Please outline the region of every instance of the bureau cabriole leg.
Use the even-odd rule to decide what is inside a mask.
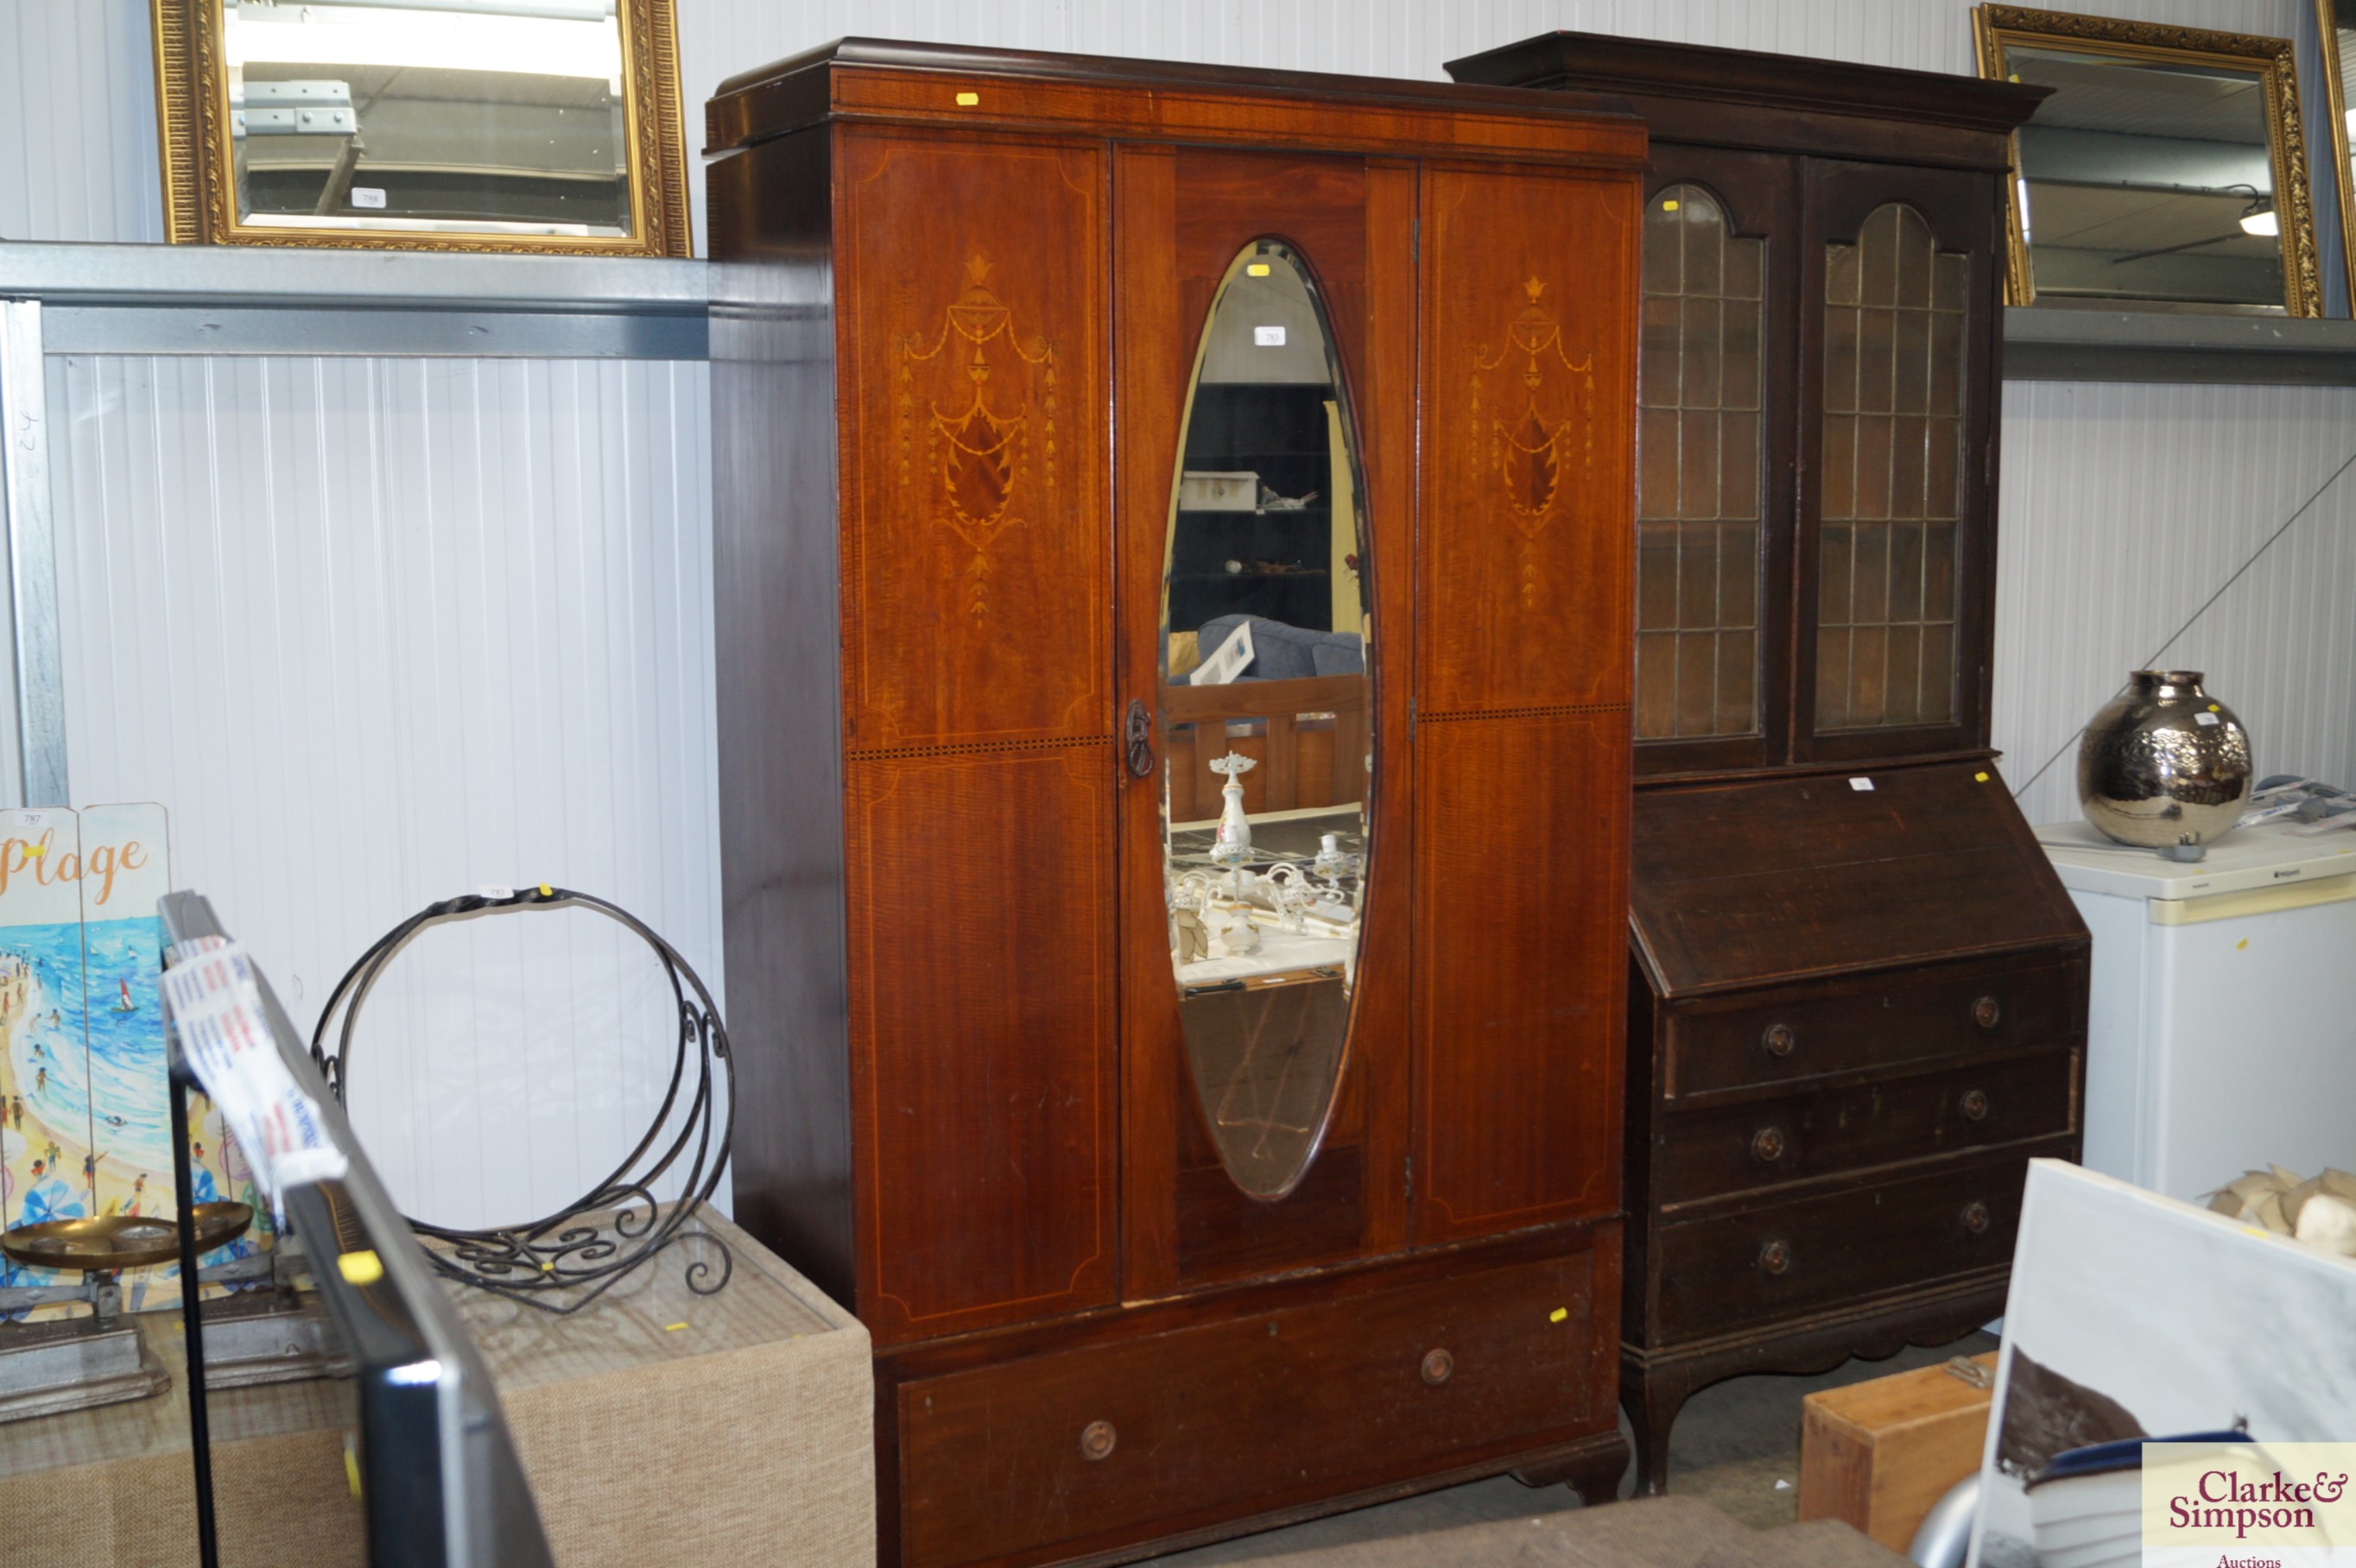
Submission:
[[[1622,1368],[1622,1403],[1633,1429],[1637,1464],[1637,1496],[1658,1496],[1666,1490],[1670,1434],[1676,1416],[1692,1390],[1683,1370],[1674,1367],[1649,1369],[1633,1365]]]

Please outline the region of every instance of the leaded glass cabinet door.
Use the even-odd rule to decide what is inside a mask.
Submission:
[[[1758,766],[1780,760],[1789,733],[1789,617],[1792,523],[1793,369],[1798,208],[1791,160],[1754,155],[1656,147],[1643,222],[1637,554],[1636,771],[1650,776]]]
[[[1815,160],[1807,165],[1801,280],[1802,524],[1797,574],[1800,635],[1795,639],[1794,761],[1843,761],[1933,755],[1986,745],[1986,656],[1992,580],[1988,443],[1993,408],[1992,317],[1997,306],[1996,218],[1984,176]]]

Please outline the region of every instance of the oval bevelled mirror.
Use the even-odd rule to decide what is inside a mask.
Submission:
[[[1368,659],[1371,634],[1353,424],[1331,334],[1310,272],[1287,244],[1263,240],[1245,247],[1223,277],[1197,350],[1169,518],[1162,624],[1163,821],[1171,952],[1191,1073],[1226,1169],[1247,1194],[1271,1200],[1290,1192],[1312,1161],[1335,1104],[1355,985],[1365,877],[1372,746]]]

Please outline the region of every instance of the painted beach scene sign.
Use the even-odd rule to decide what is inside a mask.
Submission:
[[[158,987],[163,934],[156,901],[169,888],[167,818],[161,805],[133,804],[60,809],[0,811],[0,1227],[106,1214],[170,1217],[176,1212],[164,1025]],[[251,1201],[242,1166],[201,1095],[191,1095],[190,1152],[198,1201],[225,1198]],[[122,1280],[126,1307],[136,1312],[178,1303],[177,1264],[129,1271]],[[79,1279],[6,1264],[0,1284],[74,1285]],[[55,1316],[76,1309],[50,1307],[36,1315]]]

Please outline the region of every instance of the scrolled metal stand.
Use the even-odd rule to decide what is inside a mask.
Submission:
[[[663,1100],[635,1148],[587,1194],[553,1213],[522,1224],[473,1230],[442,1226],[402,1216],[417,1233],[446,1244],[424,1250],[447,1276],[559,1316],[578,1311],[637,1267],[677,1243],[711,1248],[718,1257],[693,1256],[683,1270],[689,1288],[701,1296],[717,1293],[733,1275],[734,1258],[726,1245],[707,1231],[685,1228],[715,1189],[730,1157],[734,1096],[733,1059],[724,1026],[704,984],[675,949],[634,915],[594,895],[544,885],[503,895],[471,894],[434,903],[385,933],[347,972],[328,997],[312,1039],[312,1056],[339,1103],[346,1099],[346,1067],[359,1007],[389,962],[416,934],[430,925],[481,914],[572,906],[596,911],[633,932],[652,948],[666,968],[680,1021],[672,1071]],[[680,1199],[666,1213],[651,1189],[684,1159]],[[675,1136],[658,1152],[655,1147],[688,1082],[693,1065],[692,1094]],[[610,1227],[587,1217],[611,1211]],[[326,1048],[331,1029],[337,1038],[333,1055]]]

